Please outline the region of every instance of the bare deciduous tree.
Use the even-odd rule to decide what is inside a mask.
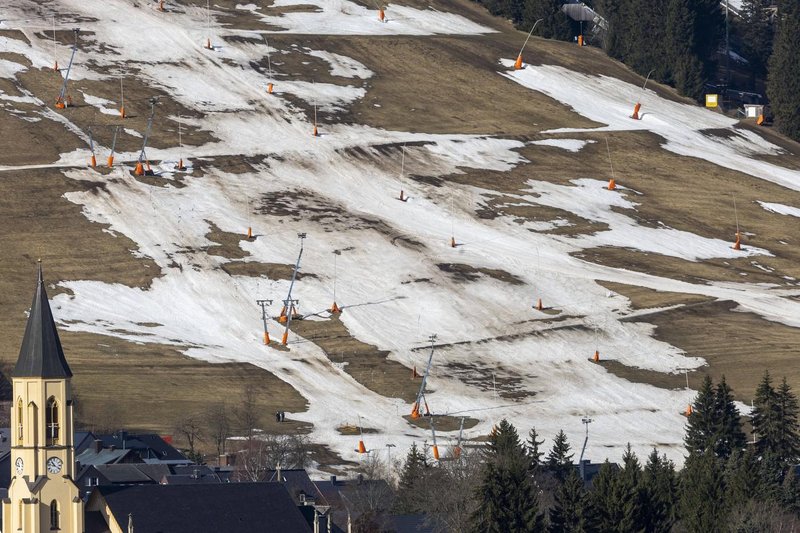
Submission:
[[[248,441],[252,441],[254,433],[258,426],[261,419],[260,413],[258,411],[256,401],[257,395],[257,391],[256,387],[252,385],[247,385],[242,392],[241,400],[235,408],[235,415],[240,430],[244,432]]]
[[[238,452],[236,457],[234,478],[239,481],[263,481],[267,471],[280,467],[285,469],[304,468],[308,465],[309,443],[307,437],[300,435],[257,435],[244,442],[244,447]]]
[[[201,429],[201,420],[199,416],[192,414],[179,418],[175,424],[175,431],[185,439],[189,447],[189,453],[194,460],[197,456],[195,446],[197,442],[202,440]]]
[[[351,484],[343,491],[342,495],[348,506],[348,511],[354,518],[353,531],[357,533],[364,533],[376,531],[383,531],[388,525],[388,513],[394,501],[395,493],[388,481],[391,477],[390,467],[375,454],[368,454],[358,468],[358,482]]]
[[[204,414],[204,421],[207,427],[208,435],[214,442],[216,446],[218,456],[225,454],[227,440],[231,435],[231,427],[228,409],[226,403],[219,403],[209,407]]]

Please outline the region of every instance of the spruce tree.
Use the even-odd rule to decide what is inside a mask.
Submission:
[[[478,533],[515,533],[543,531],[543,520],[539,512],[538,497],[530,475],[530,460],[514,426],[504,418],[493,431],[484,452],[484,462],[480,485],[476,491],[478,506],[472,517],[472,530]]]
[[[716,427],[714,448],[717,456],[722,459],[729,457],[734,450],[742,450],[746,443],[746,438],[742,428],[741,416],[734,403],[732,389],[728,386],[724,374],[716,389],[714,403],[714,415]]]
[[[545,453],[540,450],[540,446],[544,443],[544,439],[538,440],[539,436],[535,428],[532,428],[529,433],[527,444],[527,448],[532,470],[536,470],[542,462],[542,457]]]
[[[688,4],[694,15],[693,20],[694,24],[693,31],[693,52],[702,64],[702,75],[705,80],[710,79],[714,76],[717,64],[717,54],[724,35],[725,27],[725,17],[720,0],[693,0]]]
[[[800,459],[800,435],[798,431],[798,401],[784,377],[781,384],[776,392],[776,401],[778,414],[777,425],[777,439],[775,452],[783,465],[795,465]]]
[[[742,50],[744,56],[748,61],[755,75],[764,76],[767,72],[767,65],[771,54],[774,35],[773,27],[770,17],[769,9],[773,0],[742,0],[741,16]]]
[[[669,0],[667,10],[665,38],[665,44],[668,51],[666,55],[671,67],[671,73],[675,86],[682,94],[698,100],[702,97],[704,90],[705,78],[703,74],[703,66],[695,51],[694,19],[695,15],[691,8],[691,0]]]
[[[725,499],[724,470],[710,447],[703,452],[692,454],[687,458],[681,474],[680,487],[680,508],[681,524],[683,528],[690,533],[721,533],[727,531],[728,508]]]
[[[556,0],[525,0],[522,12],[522,23],[519,29],[528,32],[538,19],[542,20],[536,28],[535,34],[545,38],[567,41],[573,40],[574,32],[573,25],[571,21],[561,9],[563,2]]]
[[[609,532],[617,531],[618,526],[621,522],[623,514],[621,499],[617,490],[619,472],[617,468],[606,460],[592,481],[592,490],[590,494],[590,499],[596,515],[596,520],[595,524],[598,531]]]
[[[716,397],[710,376],[706,375],[699,390],[692,407],[692,412],[688,417],[685,439],[686,448],[690,455],[703,455],[708,448],[713,451],[716,434]]]
[[[645,515],[646,519],[646,531],[656,533],[666,533],[672,530],[677,514],[678,482],[674,464],[665,457],[659,457],[657,450],[653,449],[643,470],[643,485],[646,495]]]
[[[572,461],[574,455],[570,453],[571,447],[563,430],[560,430],[554,440],[553,446],[547,457],[547,465],[549,470],[555,474],[558,479],[563,481],[574,468]]]
[[[644,487],[642,481],[642,470],[638,459],[631,449],[629,443],[623,455],[623,467],[618,476],[616,489],[621,507],[621,518],[618,525],[619,531],[643,531],[646,526],[645,508],[646,504]]]
[[[581,533],[594,530],[590,499],[585,492],[583,483],[576,471],[572,470],[556,492],[554,498],[555,502],[549,513],[550,518],[549,531],[553,533]]]
[[[776,393],[769,372],[766,370],[756,390],[753,402],[752,421],[751,421],[757,449],[761,454],[768,453],[774,454],[777,448],[779,421],[779,410]]]
[[[781,2],[778,8],[776,36],[770,61],[767,88],[767,92],[778,129],[782,132],[796,140],[800,140],[800,48],[797,44],[797,30],[800,26],[800,4],[795,0]]]
[[[427,473],[429,467],[425,454],[420,451],[417,445],[413,443],[407,455],[400,477],[396,499],[394,505],[395,512],[402,514],[425,512],[429,506],[428,496],[424,492]]]

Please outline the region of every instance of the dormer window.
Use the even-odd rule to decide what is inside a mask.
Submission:
[[[48,446],[59,445],[59,440],[60,429],[59,422],[59,412],[58,403],[54,397],[50,397],[47,403],[46,416],[46,445]]]
[[[23,403],[20,397],[17,404],[17,442],[18,446],[23,444],[23,439],[24,435],[23,430]]]

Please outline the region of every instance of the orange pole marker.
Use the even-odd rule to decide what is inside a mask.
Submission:
[[[286,331],[284,331],[282,338],[281,344],[285,347],[288,343],[288,332]]]
[[[593,357],[593,361],[597,363],[601,362],[600,361],[599,350],[596,350]]]
[[[734,244],[732,248],[735,250],[741,250],[741,243],[740,232],[736,232],[736,239]]]
[[[364,443],[363,440],[359,440],[358,444],[358,448],[357,451],[359,454],[363,454],[367,453],[367,451]]]
[[[107,164],[108,168],[112,168],[113,167],[114,157],[113,155],[109,155],[108,159],[107,160]]]
[[[765,120],[763,113],[759,115],[757,119],[756,124],[760,126],[763,125],[763,124]]]
[[[269,345],[270,343],[270,339],[269,334],[266,330],[265,332],[264,330],[263,339],[265,345]]]
[[[123,105],[120,109],[120,117],[123,119],[127,118],[126,117],[126,112],[124,107]]]
[[[405,201],[404,192],[402,189],[400,192],[399,200],[401,201]]]
[[[380,23],[381,22],[385,22],[385,13],[383,8],[380,8],[379,10],[379,14],[378,14]]]
[[[450,245],[451,248],[455,248],[456,246],[456,242],[453,236],[452,238],[451,236]]]
[[[455,459],[459,459],[461,454],[461,447],[459,446],[457,446],[453,448],[453,456]]]
[[[634,114],[630,117],[636,120],[640,120],[639,113],[639,112],[641,108],[641,104],[637,102],[635,105],[633,113]]]
[[[91,158],[90,165],[92,168],[96,168],[96,158],[95,154],[92,154]]]
[[[182,158],[179,161],[177,168],[177,170],[182,171],[186,170],[186,168],[183,163]]]
[[[143,166],[141,162],[137,162],[134,172],[135,175],[139,176],[143,176],[144,174],[144,170]]]
[[[514,68],[515,70],[519,70],[523,68],[522,54],[520,53],[517,58],[514,64]]]
[[[437,445],[433,445],[432,450],[433,448],[433,455],[436,460],[439,460],[440,457],[439,454],[438,446]]]
[[[55,61],[54,66],[54,71],[59,71],[59,68],[58,63],[59,62]]]
[[[420,417],[419,408],[419,404],[415,402],[415,403],[412,409],[411,415],[410,415],[412,419],[417,419]]]
[[[329,309],[330,313],[334,314],[341,313],[341,310],[334,300],[332,305]]]
[[[544,310],[543,309],[543,306],[541,298],[539,298],[537,302],[536,309],[540,311]]]
[[[66,106],[63,99],[60,97],[59,96],[56,100],[55,105],[56,108],[61,109],[65,109]]]
[[[616,184],[615,179],[611,178],[609,181],[608,186],[607,185],[608,190],[615,190],[616,188]]]
[[[267,87],[269,95],[273,93],[273,87],[274,87],[273,83],[269,82]]]
[[[318,129],[315,123],[313,130],[313,136],[318,137],[319,135]]]
[[[412,369],[412,379],[418,378],[419,376],[418,372],[417,374],[416,366],[415,365]]]
[[[248,227],[247,236],[248,239],[252,239],[253,237],[252,228],[250,227]]]
[[[684,414],[688,417],[689,416],[693,414],[693,409],[691,404],[688,404]]]
[[[160,0],[159,5],[159,11],[165,11],[164,6],[164,0]]]
[[[581,46],[581,48],[584,44],[583,36],[581,35],[579,35],[577,39],[578,46]]]
[[[206,49],[210,50],[214,50],[213,49],[211,45],[210,38],[207,38]]]

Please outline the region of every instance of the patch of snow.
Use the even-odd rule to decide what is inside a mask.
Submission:
[[[330,65],[330,73],[334,76],[349,78],[354,78],[367,79],[375,75],[366,66],[356,60],[343,55],[320,50],[309,51],[309,55],[323,59]]]
[[[543,140],[532,141],[528,144],[557,147],[572,152],[578,152],[587,144],[593,143],[597,141],[591,140],[567,139],[545,139]]]
[[[762,208],[770,212],[776,213],[778,214],[791,216],[800,218],[800,208],[789,206],[783,204],[758,201]]]

